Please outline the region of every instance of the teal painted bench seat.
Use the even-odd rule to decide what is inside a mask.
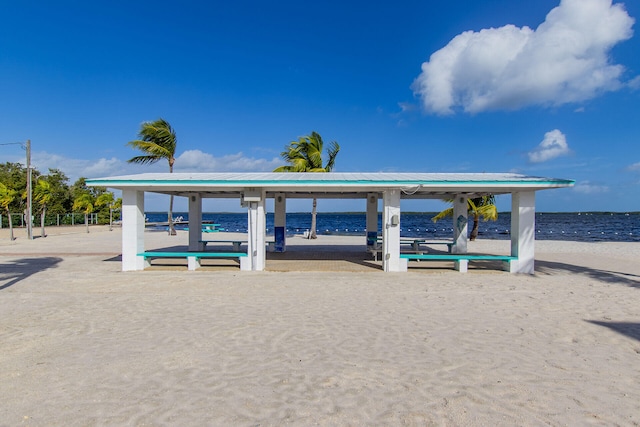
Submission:
[[[514,256],[500,255],[472,254],[414,254],[404,253],[399,255],[401,259],[423,261],[454,261],[455,269],[461,272],[467,272],[469,261],[485,260],[492,261],[503,261],[503,270],[507,271],[511,271],[511,261],[517,261],[518,258]]]
[[[245,259],[247,258],[247,254],[243,252],[174,252],[152,251],[137,254],[137,256],[143,257],[145,262],[145,268],[150,266],[150,260],[157,258],[186,258],[188,261],[188,270],[195,270],[201,266],[200,261],[203,258],[239,258],[241,269],[244,270]]]
[[[208,244],[231,244],[234,252],[240,251],[242,243],[243,244],[247,245],[248,241],[246,240],[199,240],[199,243],[203,244],[205,251]],[[273,251],[275,245],[275,241],[265,241],[265,244],[269,250],[269,251]]]
[[[445,240],[439,240],[429,241],[423,238],[410,238],[400,237],[400,245],[410,245],[413,251],[414,251],[418,254],[423,254],[422,248],[419,246],[424,245],[447,245],[447,252],[451,253],[454,242]],[[382,237],[378,236],[376,240],[377,244],[373,246],[368,248],[368,250],[374,258],[375,261],[377,261],[377,256],[381,249],[380,243],[382,242]]]
[[[242,244],[246,244],[249,242],[245,240],[198,240],[200,241],[198,242],[203,244],[205,249],[206,249],[207,244],[231,244],[234,252],[239,252]]]

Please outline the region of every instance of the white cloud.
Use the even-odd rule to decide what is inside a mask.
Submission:
[[[631,171],[640,171],[640,162],[637,162],[627,167],[628,170]]]
[[[43,174],[47,174],[49,169],[59,169],[68,177],[71,184],[80,177],[92,178],[112,176],[156,172],[168,172],[168,162],[160,161],[154,164],[148,165],[131,164],[117,158],[83,159],[77,159],[44,152],[33,152],[32,157],[32,165]],[[187,150],[177,157],[174,168],[175,172],[217,172],[232,171],[236,172],[253,171],[271,171],[283,163],[279,158],[267,159],[249,158],[240,153],[219,157],[197,150]],[[18,161],[24,164],[24,160],[15,159]]]
[[[585,182],[580,182],[575,184],[573,188],[574,191],[585,194],[590,194],[605,193],[609,191],[609,187],[604,185],[600,185],[594,184],[588,181],[583,181]]]
[[[33,166],[43,174],[47,174],[50,169],[59,169],[68,177],[71,183],[81,177],[91,178],[129,173],[134,173],[131,166],[125,162],[115,158],[108,159],[104,158],[96,159],[76,159],[46,152],[33,152],[32,159]]]
[[[457,106],[470,113],[503,109],[509,110],[534,105],[554,106],[588,100],[604,92],[617,90],[623,85],[620,80],[625,67],[610,63],[609,51],[618,43],[631,37],[634,20],[627,14],[622,4],[611,5],[611,0],[562,0],[559,6],[551,10],[542,24],[536,29],[511,25],[462,33],[454,38],[443,48],[432,54],[428,62],[422,63],[422,72],[413,83],[414,93],[420,97],[424,108],[427,112],[445,115],[454,113]]]
[[[557,129],[545,133],[543,141],[533,150],[529,152],[528,155],[529,161],[533,163],[539,163],[547,161],[569,153],[570,152],[569,147],[566,141],[566,137],[562,132]]]
[[[402,113],[414,111],[416,108],[417,107],[413,104],[408,102],[398,102],[398,105],[401,110]]]
[[[230,171],[239,172],[252,172],[271,171],[283,163],[279,158],[267,159],[261,159],[245,157],[242,152],[235,154],[218,157],[208,154],[196,149],[197,150],[188,150],[184,152],[176,159],[175,166],[176,171],[226,172]]]

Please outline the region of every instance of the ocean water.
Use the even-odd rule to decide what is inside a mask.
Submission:
[[[635,242],[640,241],[640,212],[633,213],[536,213],[536,240],[607,241],[622,241]],[[451,238],[452,233],[451,219],[445,219],[433,224],[432,219],[436,213],[401,213],[401,236],[443,239]],[[317,233],[324,235],[365,235],[366,217],[364,213],[317,213]],[[234,232],[247,232],[247,213],[203,213],[203,221],[220,224],[220,228]],[[497,221],[485,222],[481,220],[479,226],[479,239],[510,239],[510,213],[500,213]],[[309,229],[311,222],[311,213],[287,213],[287,235],[301,234]],[[149,212],[145,214],[149,223],[160,223],[149,227],[158,230],[166,230],[167,213]],[[188,227],[188,212],[174,212],[174,218],[182,217],[182,221],[176,228]],[[267,234],[273,234],[273,213],[267,213]],[[471,219],[468,226],[470,231],[473,224]]]

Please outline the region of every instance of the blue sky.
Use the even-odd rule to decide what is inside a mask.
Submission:
[[[0,1],[0,143],[32,140],[33,164],[42,172],[59,167],[73,180],[81,176],[97,177],[168,170],[165,162],[150,167],[125,163],[137,153],[125,144],[135,138],[141,122],[164,118],[174,126],[178,137],[176,171],[269,171],[283,163],[278,155],[290,141],[314,131],[342,145],[335,171],[442,172],[511,172],[576,180],[575,188],[538,192],[538,211],[640,210],[640,119],[640,43],[635,32],[640,6],[637,1],[583,0],[486,0],[373,2],[369,1],[276,2],[62,1]],[[25,161],[19,146],[0,146],[0,161]],[[147,209],[166,209],[162,197],[149,197]],[[339,202],[320,202],[321,210],[342,210]],[[229,210],[229,204],[204,208]],[[509,210],[508,199],[498,206]]]

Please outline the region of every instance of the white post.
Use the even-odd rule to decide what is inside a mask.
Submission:
[[[461,254],[467,253],[468,216],[467,201],[467,197],[460,195],[456,195],[454,199],[453,206],[453,244],[451,252]]]
[[[535,191],[529,191],[527,192],[517,192],[512,194],[511,225],[511,256],[518,257],[517,261],[510,262],[510,272],[517,273],[534,274],[535,242]]]
[[[32,220],[32,195],[33,191],[32,184],[31,152],[31,144],[30,140],[26,140],[26,153],[27,157],[26,161],[27,169],[27,182],[26,186],[27,196],[27,233],[28,239],[33,239]]]
[[[248,210],[248,262],[240,266],[255,271],[263,271],[266,263],[266,240],[265,238],[266,222],[264,192],[258,194],[260,195],[255,195],[250,198],[247,197],[245,192],[245,200],[247,200]]]
[[[286,196],[283,192],[275,194],[274,211],[274,246],[273,248],[274,252],[286,252]]]
[[[140,270],[144,269],[144,258],[136,255],[144,251],[144,232],[145,228],[144,207],[144,192],[125,188],[122,192],[122,271]]]
[[[400,190],[394,189],[384,191],[383,202],[384,206],[383,211],[383,243],[382,247],[383,259],[383,270],[386,272],[397,272],[406,270],[406,263],[402,264],[400,258]]]
[[[202,239],[202,198],[199,193],[189,194],[189,229],[188,233],[189,239],[189,251],[200,251],[204,250],[204,244],[200,242]]]
[[[375,247],[377,243],[378,231],[378,195],[375,193],[370,193],[367,195],[366,214],[366,240],[367,248],[371,249]]]

